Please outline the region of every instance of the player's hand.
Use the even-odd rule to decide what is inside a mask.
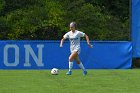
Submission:
[[[60,48],[62,48],[64,46],[60,44]]]
[[[93,48],[93,45],[89,44],[88,44],[90,48]]]

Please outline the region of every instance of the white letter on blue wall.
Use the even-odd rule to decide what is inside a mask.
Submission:
[[[24,66],[31,66],[30,61],[30,55],[31,55],[38,67],[39,66],[44,66],[44,64],[42,62],[42,47],[43,49],[44,45],[37,45],[38,51],[38,57],[36,56],[33,50],[30,45],[24,45],[25,51],[25,62]]]
[[[4,64],[7,66],[17,66],[19,63],[19,47],[16,45],[5,45],[4,50]],[[8,62],[8,58],[9,58],[8,54],[8,50],[11,50],[9,49],[14,49],[16,51],[14,53],[16,54],[11,53],[13,54],[10,54],[10,56],[14,56],[15,58],[14,62]]]

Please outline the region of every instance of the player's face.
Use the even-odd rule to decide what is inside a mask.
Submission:
[[[70,30],[75,31],[75,27],[74,26],[70,26]]]

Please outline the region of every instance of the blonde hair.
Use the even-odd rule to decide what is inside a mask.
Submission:
[[[77,24],[76,26],[76,22],[71,22],[70,25],[70,27],[75,27],[76,29]]]

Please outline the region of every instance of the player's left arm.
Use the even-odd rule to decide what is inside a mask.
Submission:
[[[88,35],[85,34],[84,36],[85,36],[87,43],[91,49],[93,47],[94,46],[90,44],[90,41]]]

